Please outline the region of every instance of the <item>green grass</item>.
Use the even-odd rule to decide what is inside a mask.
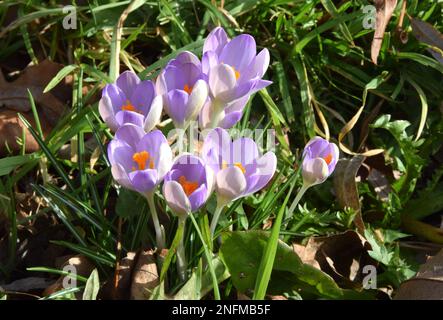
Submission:
[[[133,69],[144,79],[153,79],[167,62],[183,50],[200,53],[207,33],[215,26],[222,25],[231,37],[246,32],[255,37],[259,50],[266,46],[271,52],[271,65],[265,77],[274,83],[252,98],[237,128],[273,128],[276,133],[278,166],[276,176],[264,192],[233,202],[224,212],[224,216],[233,218],[221,220],[217,233],[223,236],[231,223],[235,231],[260,230],[266,222],[273,221],[272,231],[257,269],[256,292],[243,292],[260,300],[276,290],[272,279],[284,270],[276,259],[278,239],[291,243],[305,243],[309,236],[325,236],[356,228],[352,221],[352,212],[339,206],[332,191],[332,179],[309,190],[290,219],[286,219],[287,210],[301,184],[299,168],[303,145],[314,135],[326,136],[338,144],[339,132],[347,132],[340,141],[349,153],[361,153],[375,149],[385,149],[378,168],[399,174],[398,180],[388,175],[392,191],[386,201],[380,200],[374,187],[366,180],[358,184],[362,215],[370,230],[394,230],[412,233],[416,230],[404,216],[422,220],[442,211],[442,161],[436,159],[443,142],[443,121],[441,115],[443,67],[411,33],[409,20],[405,17],[404,28],[409,35],[407,43],[402,43],[395,31],[400,12],[400,4],[389,23],[377,65],[369,61],[373,31],[362,28],[363,8],[369,1],[292,1],[278,0],[256,1],[225,1],[224,11],[214,6],[220,1],[131,1],[113,2],[95,0],[77,8],[77,30],[62,29],[63,12],[55,1],[28,1],[9,1],[0,5],[0,19],[3,23],[0,40],[0,62],[5,64],[17,55],[29,62],[45,56],[65,66],[44,90],[51,92],[66,75],[73,75],[71,106],[48,135],[43,137],[38,108],[29,92],[35,126],[19,116],[42,149],[32,154],[9,154],[0,160],[0,214],[7,220],[8,256],[0,264],[0,275],[9,282],[22,272],[32,277],[33,272],[60,273],[51,266],[35,265],[27,270],[17,270],[16,248],[23,240],[17,231],[28,223],[47,215],[52,216],[68,235],[66,239],[50,241],[71,252],[84,254],[98,268],[100,281],[112,279],[116,262],[118,239],[122,245],[122,258],[129,251],[144,249],[154,242],[149,209],[141,196],[120,188],[113,182],[105,152],[111,134],[98,115],[98,100],[93,97],[123,69]],[[237,297],[236,282],[226,276],[225,263],[211,256],[208,229],[216,204],[213,196],[206,207],[188,220],[184,234],[190,281],[195,281],[206,299]],[[399,249],[397,241],[380,243],[379,254],[372,257],[380,262],[380,286],[397,286],[417,271],[409,253]],[[310,275],[307,268],[305,275],[291,271],[294,288],[303,288],[302,298],[328,298],[342,296],[323,274]],[[407,13],[411,16],[426,21],[442,32],[441,2],[408,0]],[[17,217],[15,194],[29,181],[33,193],[46,203],[24,220]],[[189,288],[193,283],[181,283],[173,265],[175,255],[171,250],[163,273],[165,294],[190,297],[179,288]],[[157,191],[156,204],[160,215],[169,214],[171,220],[166,231],[168,247],[173,244],[177,222],[167,209],[161,194]],[[72,292],[82,291],[86,278],[82,276],[80,287],[42,298],[72,298]],[[417,233],[427,241],[443,243],[442,237],[435,237],[432,230]],[[436,206],[427,206],[424,215],[413,211],[429,201],[428,194],[434,194]],[[72,148],[70,158],[61,158],[59,150],[68,143]],[[313,290],[311,279],[321,279],[328,289]],[[6,15],[14,8],[19,9],[16,19],[6,25]],[[118,20],[129,5],[128,15],[122,28],[118,29]],[[361,114],[353,126],[345,126],[361,109]],[[281,294],[294,297],[295,293],[286,289]],[[365,298],[365,290],[350,297]],[[86,147],[91,140],[96,155]],[[122,219],[122,232],[118,232],[118,219]],[[81,89],[88,84],[88,93],[84,96]],[[353,156],[342,152],[343,158]]]

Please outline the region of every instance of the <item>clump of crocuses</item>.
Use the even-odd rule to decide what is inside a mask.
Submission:
[[[255,92],[268,86],[271,82],[263,79],[271,58],[266,48],[257,53],[256,43],[252,36],[245,34],[229,39],[223,28],[215,28],[209,35],[204,43],[201,61],[194,53],[186,51],[180,53],[165,66],[156,79],[143,81],[132,71],[124,72],[112,83],[105,86],[99,105],[100,115],[115,135],[108,147],[108,156],[113,177],[118,184],[141,194],[147,199],[156,234],[156,247],[161,250],[166,248],[165,232],[157,214],[154,196],[161,190],[164,200],[172,212],[178,219],[177,237],[181,236],[176,252],[178,272],[181,278],[186,279],[187,266],[183,240],[186,218],[204,207],[214,191],[216,195],[217,205],[210,225],[211,237],[215,233],[223,208],[236,199],[248,196],[266,187],[273,177],[277,167],[277,158],[273,152],[262,153],[251,138],[240,138],[233,141],[226,130],[234,126],[242,117],[244,107]],[[320,138],[314,138],[305,148],[303,164],[304,188],[323,182],[333,171],[338,159],[338,150],[336,146]],[[202,129],[210,129],[205,138],[200,154],[180,153],[173,160],[173,150],[164,134],[158,129],[163,111],[171,120],[176,130],[186,130],[193,121],[198,121]],[[300,199],[303,190],[299,195],[293,205]]]

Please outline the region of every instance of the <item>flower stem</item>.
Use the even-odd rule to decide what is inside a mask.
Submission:
[[[162,228],[160,224],[155,206],[154,199],[154,194],[153,192],[149,192],[146,196],[150,210],[154,225],[156,236],[156,244],[159,251],[160,251],[165,248],[165,240],[164,240]]]
[[[211,239],[213,239],[214,234],[222,211],[225,205],[224,203],[220,203],[218,200],[217,205],[211,222],[210,229]]]
[[[300,200],[306,191],[310,186],[306,184],[303,184],[296,196],[296,197],[290,207],[287,214],[287,217],[292,217],[294,211]]]
[[[177,253],[177,270],[181,280],[184,281],[186,280],[186,274],[187,262],[185,253],[184,242],[184,231],[186,219],[179,219],[179,223],[177,231],[182,233],[181,236],[180,241],[178,245],[176,255]]]
[[[212,108],[212,113],[213,111],[210,121],[210,128],[214,128],[218,127],[223,110],[224,112],[223,104],[217,99],[213,101]]]

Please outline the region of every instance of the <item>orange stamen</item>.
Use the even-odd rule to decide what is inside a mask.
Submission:
[[[150,157],[149,153],[146,151],[141,151],[143,152],[135,153],[134,153],[132,158],[134,162],[136,162],[138,166],[138,170],[145,170],[147,161]],[[151,161],[152,163],[152,160]]]
[[[120,108],[124,111],[132,111],[137,112],[136,108],[133,106],[129,100],[126,100],[126,105],[124,105]]]
[[[237,162],[238,163],[234,163],[234,166],[238,167],[242,172],[244,175],[246,172],[246,170],[241,163]]]
[[[186,177],[184,176],[180,176],[178,180],[178,181],[183,188],[184,191],[187,196],[190,196],[198,187],[198,182],[191,181],[187,181]]]
[[[191,94],[191,93],[193,89],[193,87],[188,85],[189,84],[185,84],[184,87],[184,89],[183,89],[188,95]]]
[[[328,155],[322,158],[326,161],[327,165],[329,165],[331,163],[332,159],[332,154],[328,154]]]
[[[238,80],[240,76],[240,72],[235,69],[235,67],[231,66],[231,67],[235,74],[236,80]]]

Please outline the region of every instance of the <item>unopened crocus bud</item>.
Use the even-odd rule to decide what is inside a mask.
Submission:
[[[310,186],[322,183],[331,175],[335,168],[339,157],[339,151],[336,145],[320,137],[315,137],[309,141],[304,150],[303,155],[302,174],[304,183],[306,186]]]

